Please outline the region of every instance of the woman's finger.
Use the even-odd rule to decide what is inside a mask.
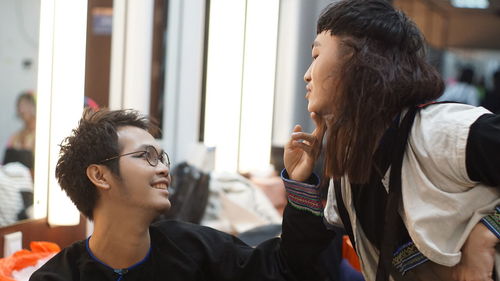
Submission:
[[[308,154],[311,154],[313,149],[310,145],[304,142],[298,141],[292,141],[291,147],[295,149],[295,148],[299,148]]]
[[[301,125],[297,125],[299,124],[295,125],[292,132],[292,136],[289,140],[287,144],[287,146],[291,146],[293,141],[294,141],[293,134],[297,133],[302,132],[302,128]]]
[[[297,126],[296,124],[293,130],[293,132],[302,132],[302,128],[301,125],[297,124]]]
[[[296,141],[302,140],[306,141],[309,143],[314,143],[316,139],[316,137],[310,134],[302,132],[293,132],[291,136],[292,140],[298,140]]]

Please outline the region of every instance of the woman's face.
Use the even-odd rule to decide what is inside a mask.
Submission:
[[[306,88],[307,90],[306,97],[308,100],[308,111],[317,113],[324,116],[332,114],[335,95],[337,94],[339,83],[339,72],[342,64],[341,61],[340,38],[337,36],[331,35],[329,31],[325,31],[317,35],[312,47],[312,55],[313,61],[305,74],[304,79],[307,84]]]
[[[17,111],[18,109],[18,116],[25,122],[27,122],[35,119],[36,113],[36,106],[29,100],[25,98],[24,98],[19,101]]]

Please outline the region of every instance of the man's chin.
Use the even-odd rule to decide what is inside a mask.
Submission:
[[[168,203],[166,203],[164,208],[163,211],[166,212],[170,210],[171,208],[171,203],[168,199]]]
[[[165,202],[162,206],[158,206],[158,208],[156,208],[156,209],[158,213],[158,214],[162,214],[168,212],[171,208],[171,203],[168,199],[168,202]]]

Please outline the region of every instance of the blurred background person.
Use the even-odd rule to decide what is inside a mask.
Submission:
[[[33,175],[34,159],[35,136],[36,116],[36,103],[34,94],[29,91],[20,94],[17,99],[16,106],[17,114],[18,118],[22,120],[23,124],[23,127],[12,135],[9,139],[4,156],[3,164],[14,162],[19,162],[30,169]]]
[[[31,208],[33,204],[33,186],[35,135],[36,117],[36,103],[34,94],[30,91],[25,91],[18,96],[16,103],[16,107],[17,117],[22,120],[23,124],[22,128],[17,131],[9,138],[4,155],[3,166],[0,166],[0,206],[0,225],[8,225],[16,221],[31,217]]]
[[[478,106],[480,103],[479,93],[477,89],[473,84],[474,74],[474,70],[470,67],[464,67],[461,71],[458,81],[454,83],[448,84],[442,96],[436,100],[441,101],[450,101],[463,103],[475,106]]]
[[[482,104],[482,106],[494,113],[499,115],[500,111],[500,69],[499,69],[493,73],[493,88],[489,91],[486,94],[485,99]]]

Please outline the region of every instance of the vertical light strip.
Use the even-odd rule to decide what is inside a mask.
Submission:
[[[125,55],[124,57],[125,49],[126,23],[127,5],[127,1],[123,0],[113,0],[113,14],[112,31],[111,54],[110,81],[109,108],[114,110],[122,108],[123,100],[123,85],[124,75]]]
[[[150,106],[150,94],[152,51],[153,29],[153,16],[154,0],[143,0],[139,1],[133,0],[127,0],[128,5],[126,11],[126,26],[125,45],[126,47],[124,52],[125,58],[123,81],[123,107],[136,109],[148,115]]]
[[[240,120],[240,109],[242,82],[243,52],[244,46],[246,0],[211,0],[210,5],[210,12],[206,88],[205,134],[204,138],[206,146],[216,146],[215,170],[236,172],[238,164],[238,155]]]
[[[181,20],[180,24],[181,28],[180,44],[181,48],[178,60],[183,63],[178,64],[178,86],[177,91],[173,93],[177,95],[174,113],[180,121],[173,132],[164,131],[166,135],[171,133],[174,134],[176,146],[174,154],[175,160],[183,158],[189,161],[196,159],[190,156],[193,154],[193,146],[199,142],[199,138],[201,99],[203,81],[204,55],[205,44],[206,6],[207,0],[191,0],[182,2],[182,12],[180,16]]]
[[[299,31],[304,23],[298,20],[304,13],[303,5],[308,5],[297,1],[281,1],[278,28],[278,38],[275,87],[273,122],[273,130],[272,145],[280,146],[284,146],[288,140],[293,127],[296,123],[293,117],[294,115],[295,99],[303,99],[304,94],[299,94],[305,91],[305,84],[299,84],[297,72],[302,74],[299,57],[303,57],[301,50],[301,45],[307,46],[306,42],[309,42],[309,37],[305,38],[303,32]],[[306,112],[305,105],[303,111]],[[310,37],[314,35],[313,31]],[[298,42],[305,42],[303,44]]]
[[[163,123],[163,130],[165,133],[163,137],[164,148],[166,148],[173,163],[178,163],[178,147],[183,145],[175,140],[179,134],[179,101],[180,97],[179,90],[181,87],[180,83],[181,55],[183,50],[182,46],[183,38],[182,21],[184,0],[170,0],[168,4],[168,8],[166,40],[167,43],[165,61],[165,80],[164,82],[165,96]]]
[[[273,107],[275,84],[276,59],[278,34],[279,0],[252,0],[247,3],[246,22],[244,64],[242,98],[241,126],[239,160],[239,169],[243,172],[262,170],[269,167],[272,136]]]
[[[140,111],[145,114],[149,114],[152,45],[153,35],[153,16],[154,0],[149,0],[133,1],[127,0],[113,1],[113,24],[112,51],[110,81],[110,109],[132,108]]]
[[[76,126],[83,110],[85,70],[86,32],[87,12],[87,1],[83,0],[73,1],[55,0],[54,19],[52,63],[52,94],[49,157],[49,198],[48,219],[49,225],[73,225],[79,223],[79,213],[74,205],[60,188],[54,176],[59,152],[59,145],[71,132]]]
[[[34,193],[34,218],[39,219],[47,216],[48,193],[49,173],[48,175],[49,155],[49,150],[48,150],[50,138],[50,107],[52,87],[52,62],[53,40],[54,16],[54,10],[55,0],[45,0],[41,2],[40,19],[38,67],[37,90],[37,107],[35,156],[34,183],[35,188]]]

